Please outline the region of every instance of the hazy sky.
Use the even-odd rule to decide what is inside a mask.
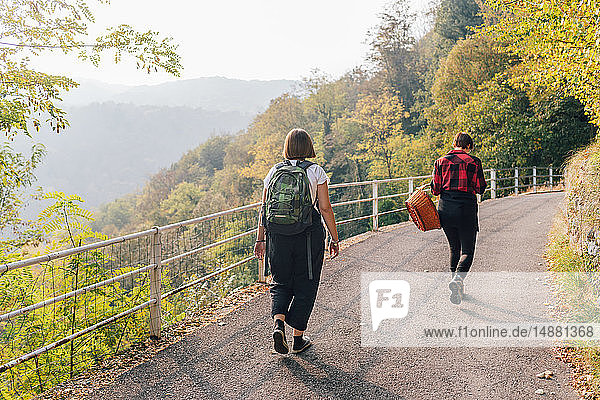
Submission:
[[[390,0],[167,0],[112,0],[110,5],[96,7],[97,26],[108,26],[126,22],[140,30],[152,29],[172,37],[178,45],[184,67],[183,79],[211,76],[220,76],[245,79],[299,79],[308,75],[312,69],[318,68],[334,76],[338,76],[361,64],[368,49],[366,42],[366,32],[378,23],[378,15]],[[135,70],[135,63],[124,63],[116,66],[107,58],[99,69],[63,56],[45,56],[33,63],[44,72],[66,74],[79,78],[97,79],[105,82],[128,84],[146,84],[162,82],[175,79],[167,74],[146,74]],[[417,9],[425,8],[427,0],[411,0]]]

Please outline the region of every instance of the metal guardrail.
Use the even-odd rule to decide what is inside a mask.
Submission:
[[[251,253],[241,252],[237,260],[200,276],[192,275],[176,275],[179,285],[166,287],[161,276],[166,266],[205,252],[226,246],[247,246],[249,237],[256,233],[256,228],[248,229],[255,220],[260,203],[256,203],[232,209],[107,240],[11,263],[0,266],[0,277],[10,271],[43,265],[58,260],[68,260],[72,257],[87,257],[117,246],[126,246],[137,240],[134,250],[142,255],[128,265],[139,266],[120,274],[121,268],[112,268],[114,276],[74,290],[47,298],[0,315],[0,340],[2,340],[2,323],[13,323],[28,314],[89,293],[96,293],[101,289],[130,282],[128,290],[134,290],[137,282],[133,278],[147,273],[148,286],[138,287],[138,291],[147,290],[145,300],[122,311],[113,313],[78,331],[74,330],[52,342],[30,350],[16,358],[8,360],[0,360],[0,374],[10,370],[51,350],[64,345],[107,325],[147,308],[149,312],[149,335],[160,339],[164,325],[162,303],[166,299],[252,261],[254,258]],[[335,184],[330,185],[333,206],[336,212],[337,225],[343,226],[356,222],[368,223],[371,230],[376,231],[381,225],[381,218],[393,216],[406,211],[402,198],[407,197],[415,190],[415,184],[430,181],[431,175]],[[555,174],[552,167],[527,167],[506,169],[488,169],[484,171],[490,184],[480,201],[489,194],[492,199],[508,194],[519,194],[523,188],[532,188],[535,193],[540,186],[547,186],[552,190],[563,175]],[[235,226],[239,221],[235,218],[244,212],[246,217],[246,224],[242,224],[242,232],[234,232],[226,237],[215,236],[216,240],[196,246],[185,245],[191,236],[189,229],[227,217],[231,218],[224,227]],[[265,281],[263,264],[259,263],[259,281]],[[358,198],[348,198],[347,191],[358,190]],[[214,233],[209,224],[202,232]],[[538,174],[538,169],[546,169],[549,173],[542,175]],[[365,209],[370,213],[363,215],[354,215]],[[507,187],[499,184],[506,181],[512,182]],[[121,262],[122,258],[112,255],[112,259]],[[175,232],[174,236],[164,240],[170,233]],[[77,313],[75,300],[72,313]],[[383,203],[388,209],[380,210]],[[530,169],[532,174],[522,174]],[[74,315],[72,327],[76,325]]]
[[[330,189],[346,188],[360,186],[371,186],[372,195],[368,198],[332,203],[333,208],[334,207],[364,202],[372,202],[373,206],[373,210],[371,214],[344,220],[336,221],[338,225],[363,219],[372,219],[372,229],[377,230],[379,226],[378,220],[380,216],[396,212],[406,211],[405,207],[380,212],[379,207],[379,200],[390,199],[405,196],[412,194],[415,188],[415,182],[431,179],[431,175],[420,175],[422,176],[407,177],[357,182],[334,184],[329,186]],[[554,167],[533,167],[520,167],[500,169],[485,169],[484,173],[489,184],[485,191],[484,196],[478,195],[479,202],[483,200],[486,192],[490,194],[490,198],[494,199],[498,197],[500,193],[509,190],[514,191],[514,194],[519,194],[519,189],[528,188],[532,188],[535,193],[540,186],[549,186],[551,191],[557,184],[556,178],[562,178],[562,174],[554,174]],[[408,187],[408,191],[386,195],[378,195],[380,186],[384,184],[395,183],[406,182]],[[498,184],[507,180],[514,182],[514,185],[504,186]],[[548,170],[548,174],[544,175],[537,174],[539,169],[544,169]],[[515,173],[508,177],[499,177],[499,175],[507,172]],[[532,170],[531,175],[523,175],[521,171]],[[521,182],[525,180],[530,180],[530,182]],[[424,190],[429,191],[428,187]]]

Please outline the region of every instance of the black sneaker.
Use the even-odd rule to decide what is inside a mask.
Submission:
[[[294,342],[291,353],[296,354],[301,352],[305,350],[312,345],[310,338],[306,336],[301,336],[301,340],[297,340],[295,336],[294,338]]]
[[[463,293],[463,289],[462,280],[456,276],[455,277],[455,278],[451,280],[449,284],[449,288],[451,291],[450,299],[451,303],[456,304],[460,304],[462,300]]]
[[[276,326],[273,332],[274,348],[274,350],[278,353],[283,354],[287,354],[289,351],[289,347],[285,337],[285,332],[281,329],[277,327]]]

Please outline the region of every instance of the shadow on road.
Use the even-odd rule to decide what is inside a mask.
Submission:
[[[473,304],[487,310],[493,311],[517,318],[518,320],[522,320],[531,323],[539,322],[541,323],[548,322],[548,320],[543,318],[538,315],[527,314],[512,310],[507,309],[481,300],[471,295],[465,294],[463,301],[468,304]],[[483,321],[494,322],[498,323],[507,322],[504,320],[498,320],[480,314],[475,311],[463,308],[459,309],[468,315],[481,319]]]
[[[362,398],[393,399],[403,400],[404,398],[388,390],[369,381],[362,377],[359,370],[356,374],[352,374],[324,362],[314,351],[310,351],[297,357],[286,357],[281,359],[280,363],[285,367],[312,392],[320,396],[337,399]]]

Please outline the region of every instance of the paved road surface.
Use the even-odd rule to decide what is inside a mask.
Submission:
[[[120,376],[112,385],[96,392],[94,399],[281,399],[533,399],[538,398],[577,399],[569,383],[569,371],[567,366],[554,357],[550,349],[540,348],[392,348],[360,347],[360,275],[362,271],[445,271],[448,249],[442,231],[420,233],[408,222],[391,231],[378,234],[345,250],[340,257],[326,264],[316,306],[307,331],[316,344],[301,356],[282,356],[271,354],[269,296],[261,295],[239,310],[225,317],[223,326],[213,325],[202,328],[161,352],[153,359]],[[551,221],[563,196],[560,192],[485,201],[480,207],[480,230],[473,271],[542,271],[544,245]],[[545,381],[535,378],[536,374],[547,369],[555,371],[556,379]],[[541,397],[533,392],[541,387],[547,393]]]

